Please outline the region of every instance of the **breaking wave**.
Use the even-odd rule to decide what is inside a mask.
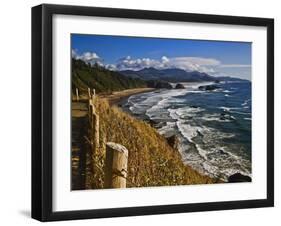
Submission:
[[[225,180],[232,174],[239,172],[245,175],[251,175],[251,91],[247,84],[232,83],[221,85],[221,90],[214,92],[210,92],[198,90],[198,86],[203,84],[185,84],[185,89],[160,90],[152,92],[131,96],[125,104],[131,113],[143,119],[153,121],[160,134],[166,136],[177,135],[180,144],[179,148],[183,161],[201,173],[207,175]]]

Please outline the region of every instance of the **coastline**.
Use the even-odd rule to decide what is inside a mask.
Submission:
[[[108,140],[119,143],[126,146],[130,151],[129,165],[130,165],[128,181],[129,181],[128,187],[145,187],[175,185],[202,184],[206,184],[223,183],[223,181],[208,176],[201,173],[182,161],[182,157],[178,148],[171,144],[171,141],[160,134],[154,126],[149,123],[136,118],[116,106],[134,94],[149,92],[156,89],[133,89],[120,92],[114,92],[112,95],[105,96],[98,95],[95,101],[96,110],[100,117],[100,123],[101,131],[108,131],[105,133],[101,133],[100,140]],[[86,189],[96,189],[103,188],[101,181],[104,180],[102,171],[98,171],[93,176],[97,181],[94,185],[90,184],[86,184]],[[104,158],[104,150],[103,148],[96,155],[100,158]],[[72,165],[74,166],[77,158],[72,158]],[[98,169],[103,169],[101,161]],[[111,98],[111,104],[108,103],[108,96]],[[75,176],[76,170],[72,169],[73,176]],[[139,156],[139,150],[143,152]],[[87,167],[88,173],[91,174]],[[173,174],[169,174],[172,170]],[[88,110],[84,109],[85,113]],[[160,175],[167,175],[164,177]]]
[[[106,98],[96,98],[95,106],[100,117],[100,122],[101,130],[106,131],[106,140],[119,143],[127,148],[130,152],[128,178],[129,183],[127,187],[151,187],[156,186],[200,184],[206,184],[223,183],[219,180],[200,173],[189,165],[184,164],[182,157],[178,149],[174,148],[168,140],[163,136],[150,124],[131,115],[115,105],[109,105],[109,104]],[[130,95],[123,95],[127,98],[137,92],[135,91],[130,93]],[[146,89],[141,91],[144,92],[149,90]],[[141,93],[140,89],[137,93]],[[101,136],[105,136],[103,132]]]
[[[155,91],[156,89],[134,89],[130,90],[126,90],[125,92],[116,92],[109,97],[112,99],[110,105],[116,105],[122,109],[122,110],[137,119],[143,121],[148,124],[155,129],[156,129],[159,134],[160,135],[158,131],[159,127],[157,127],[157,122],[154,123],[154,121],[142,116],[136,117],[127,109],[127,104],[126,107],[122,106],[126,101],[131,96],[135,94]],[[225,175],[219,179],[215,176],[212,176],[212,173],[204,173],[197,169],[197,167],[192,167],[198,173],[202,175],[207,175],[212,178],[214,178],[219,181],[222,182],[227,182],[231,176],[232,176],[238,173],[238,174],[242,171],[237,171],[230,174]],[[180,153],[182,152],[177,148],[173,147],[173,142],[178,144],[179,140],[178,142],[179,137],[173,135],[169,135],[165,134],[168,136],[161,135],[164,139],[165,138],[169,145]],[[227,151],[219,149],[217,150],[221,150],[215,154],[222,155],[229,155]],[[237,175],[240,177],[244,175],[248,176],[250,179],[251,175],[246,172],[246,174],[243,170],[241,175]],[[183,161],[185,165],[186,165],[190,167],[192,166],[188,163],[184,161]],[[175,140],[173,141],[172,142],[172,146],[170,143],[170,139]],[[184,160],[184,158],[182,155],[182,160]],[[192,127],[192,125],[190,126],[185,126],[188,127]],[[157,90],[156,93],[158,93]]]
[[[106,100],[109,104],[111,106],[118,105],[118,106],[125,102],[131,96],[137,94],[149,92],[157,90],[157,88],[136,88],[134,89],[129,89],[121,91],[113,92],[112,94],[108,95],[100,95],[101,98]],[[181,162],[185,165],[185,166],[190,168],[200,175],[204,177],[207,177],[216,182],[214,183],[222,183],[226,182],[218,178],[213,178],[208,175],[202,173],[192,167],[188,164],[184,163],[184,161]],[[174,146],[170,144],[169,136],[168,138],[160,134],[153,124],[146,121],[141,120],[142,121],[148,124],[155,129],[159,136],[163,137],[167,142],[170,147],[175,150],[180,154],[180,151],[177,146],[177,148],[173,147]],[[173,142],[177,143],[178,141],[177,137],[174,138],[177,139]],[[138,119],[133,116],[136,120],[140,120],[140,119]],[[133,115],[129,113],[129,115],[131,115],[132,116]],[[121,110],[124,111],[124,109]]]
[[[128,89],[120,91],[116,91],[111,94],[107,95],[99,95],[100,98],[105,99],[106,99],[111,106],[114,105],[119,105],[117,104],[127,99],[128,98],[132,95],[149,92],[156,90],[156,88],[149,88],[145,87],[147,88],[138,88]]]

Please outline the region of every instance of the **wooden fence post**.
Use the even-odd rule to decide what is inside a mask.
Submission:
[[[88,90],[88,98],[91,99],[91,91],[89,87]]]
[[[79,99],[79,92],[77,87],[76,89],[76,100],[78,103]]]
[[[93,96],[95,96],[95,89],[93,89]]]
[[[92,99],[89,99],[89,126],[90,124],[89,131],[89,137],[91,142],[92,148],[92,155],[95,155],[99,147],[99,116],[96,112],[95,107],[93,103]]]
[[[119,144],[111,142],[107,142],[109,143],[106,143],[106,157],[105,170],[106,168],[105,175],[105,188],[126,188],[127,169],[128,155],[128,150],[123,146]]]
[[[93,106],[95,102],[95,95],[92,95],[92,99],[91,97],[92,100]]]
[[[95,111],[94,107],[93,105],[92,116],[92,120],[91,124],[92,122],[91,128],[92,126],[92,131],[93,147],[93,154],[97,154],[96,153],[99,147],[99,116]]]

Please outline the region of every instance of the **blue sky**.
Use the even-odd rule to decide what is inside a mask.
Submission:
[[[72,42],[72,56],[79,59],[92,63],[96,62],[112,70],[139,70],[146,67],[154,67],[160,69],[176,67],[189,71],[197,70],[203,72],[216,76],[224,76],[224,75],[243,78],[251,80],[251,43],[239,42],[206,41],[202,40],[191,40],[169,39],[134,37],[95,35],[88,35],[72,34],[71,40]]]

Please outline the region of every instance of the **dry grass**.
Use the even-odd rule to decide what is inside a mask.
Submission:
[[[103,188],[104,184],[105,142],[115,142],[124,145],[129,151],[127,187],[136,187],[159,186],[197,184],[215,183],[214,179],[201,175],[190,167],[183,164],[180,153],[169,146],[165,138],[160,135],[155,129],[145,122],[138,120],[116,107],[111,107],[106,100],[96,98],[95,102],[96,110],[100,117],[100,148],[98,153],[95,158],[95,175],[92,175],[92,188]]]

